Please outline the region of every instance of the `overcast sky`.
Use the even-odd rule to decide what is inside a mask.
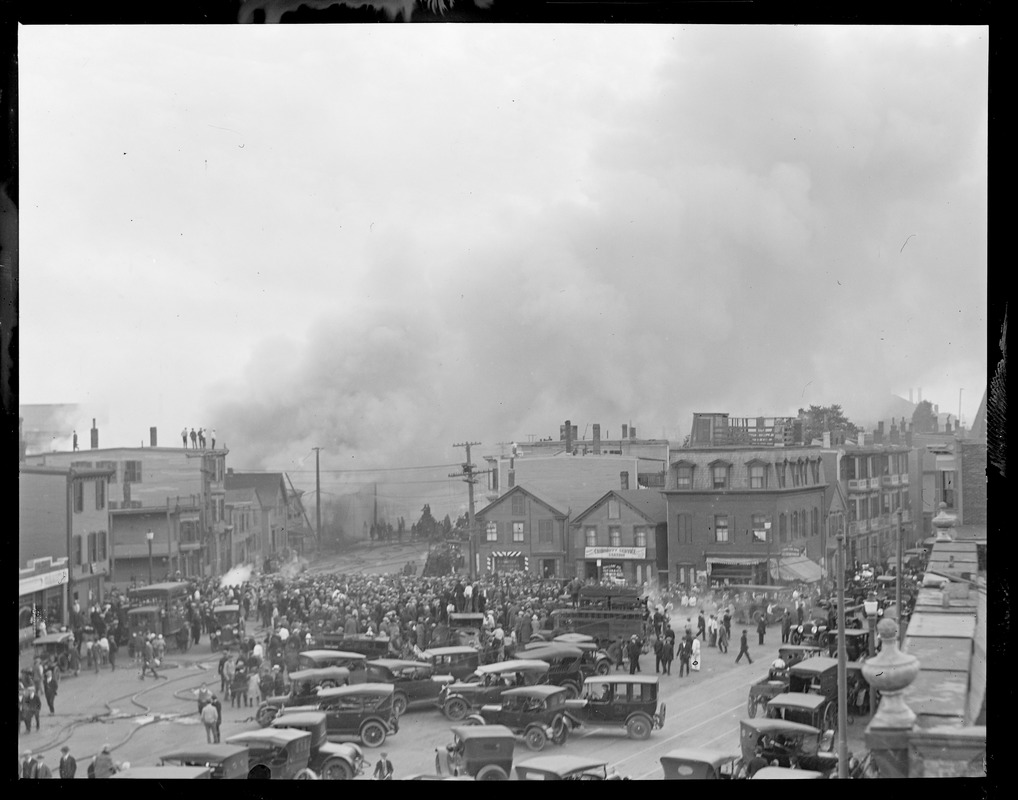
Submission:
[[[84,403],[108,409],[102,445],[135,445],[158,425],[161,444],[174,444],[182,426],[216,428],[235,468],[292,469],[317,445],[331,467],[387,467],[461,460],[454,441],[500,442],[555,435],[565,418],[616,437],[625,421],[647,437],[686,435],[693,411],[728,411],[734,416],[794,414],[801,405],[840,403],[856,421],[881,412],[888,395],[918,388],[944,410],[972,419],[987,382],[987,28],[981,27],[315,25],[200,27],[24,27],[20,34],[20,403]]]

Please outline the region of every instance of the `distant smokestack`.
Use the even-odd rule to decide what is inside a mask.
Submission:
[[[628,425],[623,423],[622,428],[622,433],[621,437],[623,441],[629,438],[628,433]]]
[[[629,490],[629,471],[621,471],[620,474],[620,484],[621,490]]]
[[[600,454],[600,438],[601,432],[599,424],[593,424],[593,453],[596,455]]]
[[[92,427],[90,433],[90,443],[91,449],[98,449],[99,446],[98,431],[95,418],[93,418],[92,423]]]
[[[630,435],[630,440],[634,440],[637,438],[635,426],[631,426],[629,431]]]
[[[150,447],[157,447],[157,427],[150,427]]]
[[[891,444],[895,445],[900,443],[899,429],[893,420],[889,432],[889,440]]]
[[[873,441],[876,444],[882,444],[884,440],[884,421],[879,421],[877,425],[877,430],[874,432]]]
[[[572,428],[570,420],[565,420],[565,449],[567,453],[571,454],[573,449],[572,442]]]

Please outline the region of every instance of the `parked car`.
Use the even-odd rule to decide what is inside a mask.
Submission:
[[[507,727],[500,725],[484,725],[480,726],[459,726],[451,728],[454,740],[443,748],[436,748],[436,773],[441,776],[469,776],[476,780],[508,780],[511,773],[516,736]]]
[[[569,755],[551,755],[536,757],[516,765],[515,772],[519,780],[579,780],[598,781],[623,779],[604,761],[596,757]]]
[[[161,766],[138,766],[120,770],[110,777],[118,779],[140,779],[164,781],[169,780],[192,779],[208,779],[212,778],[210,769],[201,767]]]
[[[70,651],[75,648],[74,634],[68,631],[52,633],[36,638],[33,642],[35,656],[40,658],[45,668],[55,668],[62,672],[68,672],[70,663]]]
[[[801,779],[821,779],[826,776],[821,772],[796,768],[776,767],[769,766],[759,769],[753,776],[753,780],[768,779],[788,780]]]
[[[819,720],[822,724],[816,726],[823,730],[836,729],[837,725],[838,682],[837,674],[838,664],[837,660],[821,656],[805,660],[788,669],[789,684],[788,691],[792,693],[811,693],[821,696],[825,702],[819,705],[821,715]]]
[[[226,739],[226,743],[246,747],[248,751],[248,779],[295,779],[309,768],[311,735],[307,732],[295,730],[265,728],[232,735]]]
[[[327,733],[330,740],[337,737],[357,737],[363,745],[371,748],[380,747],[390,735],[397,733],[399,729],[398,717],[393,707],[394,686],[390,684],[366,683],[321,690],[318,695],[316,706],[297,706],[285,709],[283,714],[317,710],[324,711],[327,717]]]
[[[785,692],[769,700],[766,705],[766,717],[773,719],[780,719],[812,726],[824,731],[829,730],[834,730],[828,723],[835,720],[836,714],[836,702],[834,706],[834,714],[831,719],[826,718],[831,705],[827,699],[821,695],[812,693],[790,692]]]
[[[479,651],[473,647],[464,646],[434,647],[422,651],[421,658],[432,665],[434,675],[450,675],[457,680],[464,679],[473,673],[479,665]]]
[[[473,710],[479,709],[483,705],[501,702],[501,695],[505,690],[522,686],[546,683],[550,665],[542,660],[513,659],[479,667],[468,680],[446,684],[439,693],[438,704],[447,718],[454,721],[461,721]]]
[[[583,695],[580,699],[566,700],[566,719],[571,728],[624,728],[630,738],[644,740],[650,737],[652,730],[663,728],[666,712],[666,704],[658,705],[659,685],[659,676],[643,675],[609,675],[586,678],[583,687]]]
[[[828,775],[837,768],[837,754],[821,750],[821,730],[812,726],[776,719],[741,720],[740,725],[740,747],[744,763],[748,763],[754,756],[756,748],[761,747],[763,758],[769,763],[776,760],[778,766],[789,767],[793,756],[801,768],[818,771]]]
[[[351,743],[334,743],[328,741],[327,714],[321,711],[286,713],[276,717],[270,725],[275,729],[290,729],[308,732],[311,736],[309,766],[320,778],[328,780],[351,780],[363,773],[365,764],[362,750],[358,745]]]
[[[502,693],[501,704],[485,705],[465,719],[469,723],[480,725],[504,725],[516,735],[523,738],[529,749],[536,751],[542,751],[549,740],[558,745],[564,744],[568,736],[568,726],[565,720],[565,706],[568,691],[564,688],[550,685],[538,685],[528,687],[509,689]]]
[[[698,748],[681,748],[669,752],[660,758],[665,780],[733,779],[737,776],[741,754],[727,751]]]
[[[358,634],[354,635],[344,635],[337,645],[345,651],[363,654],[369,659],[382,658],[390,656],[390,639],[386,636],[372,636],[365,634]]]
[[[349,651],[325,649],[312,649],[299,652],[297,656],[297,665],[299,670],[312,669],[319,669],[329,667],[341,667],[346,669],[350,672],[346,683],[350,685],[367,682],[367,663],[368,657],[361,653]]]
[[[866,658],[868,654],[870,635],[869,631],[851,628],[845,630],[846,655],[847,661],[858,661]],[[823,641],[824,646],[831,658],[837,658],[838,652],[838,629],[826,631]]]
[[[516,655],[521,658],[542,660],[548,662],[550,667],[547,678],[548,683],[566,688],[570,698],[579,697],[585,677],[593,673],[593,666],[584,664],[584,650],[575,644],[551,643],[532,643],[516,650]]]
[[[447,675],[435,676],[431,665],[420,661],[393,659],[377,659],[366,662],[370,682],[392,684],[395,689],[392,702],[396,715],[401,716],[410,707],[425,705],[435,707],[442,687],[453,682],[452,677]]]
[[[161,764],[167,766],[190,767],[201,767],[211,769],[211,779],[246,779],[248,774],[248,747],[229,744],[206,744],[175,750],[160,756]]]
[[[316,703],[320,690],[347,685],[350,670],[340,667],[324,667],[326,668],[302,670],[290,673],[290,688],[288,694],[269,697],[264,699],[255,714],[256,720],[260,726],[267,727],[282,708]]]
[[[481,634],[484,622],[484,613],[453,613],[449,614],[448,628],[449,632],[449,645],[469,646],[476,648],[481,648]]]
[[[824,648],[819,644],[808,645],[806,644],[784,644],[779,647],[778,656],[785,663],[786,667],[790,667],[806,659],[824,654]]]

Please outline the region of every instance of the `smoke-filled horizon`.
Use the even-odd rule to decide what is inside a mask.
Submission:
[[[890,397],[922,386],[924,397],[971,422],[986,385],[987,29],[978,27],[448,26],[25,29],[21,30],[21,402],[103,403],[111,407],[105,443],[135,444],[155,424],[168,444],[184,425],[216,428],[235,469],[308,469],[317,446],[331,470],[460,463],[459,441],[480,441],[472,460],[508,441],[555,436],[565,419],[618,435],[623,422],[636,425],[641,437],[681,440],[696,410],[747,416],[794,415],[799,406],[840,404],[851,419],[864,422],[885,416]],[[448,495],[451,517],[466,489],[438,473],[434,490]]]

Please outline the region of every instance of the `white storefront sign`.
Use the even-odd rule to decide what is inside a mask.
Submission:
[[[584,557],[588,559],[623,560],[646,560],[646,547],[609,547],[596,546],[594,547],[586,547]]]
[[[55,586],[66,584],[68,581],[68,570],[65,568],[22,579],[19,582],[19,597],[34,593]]]

